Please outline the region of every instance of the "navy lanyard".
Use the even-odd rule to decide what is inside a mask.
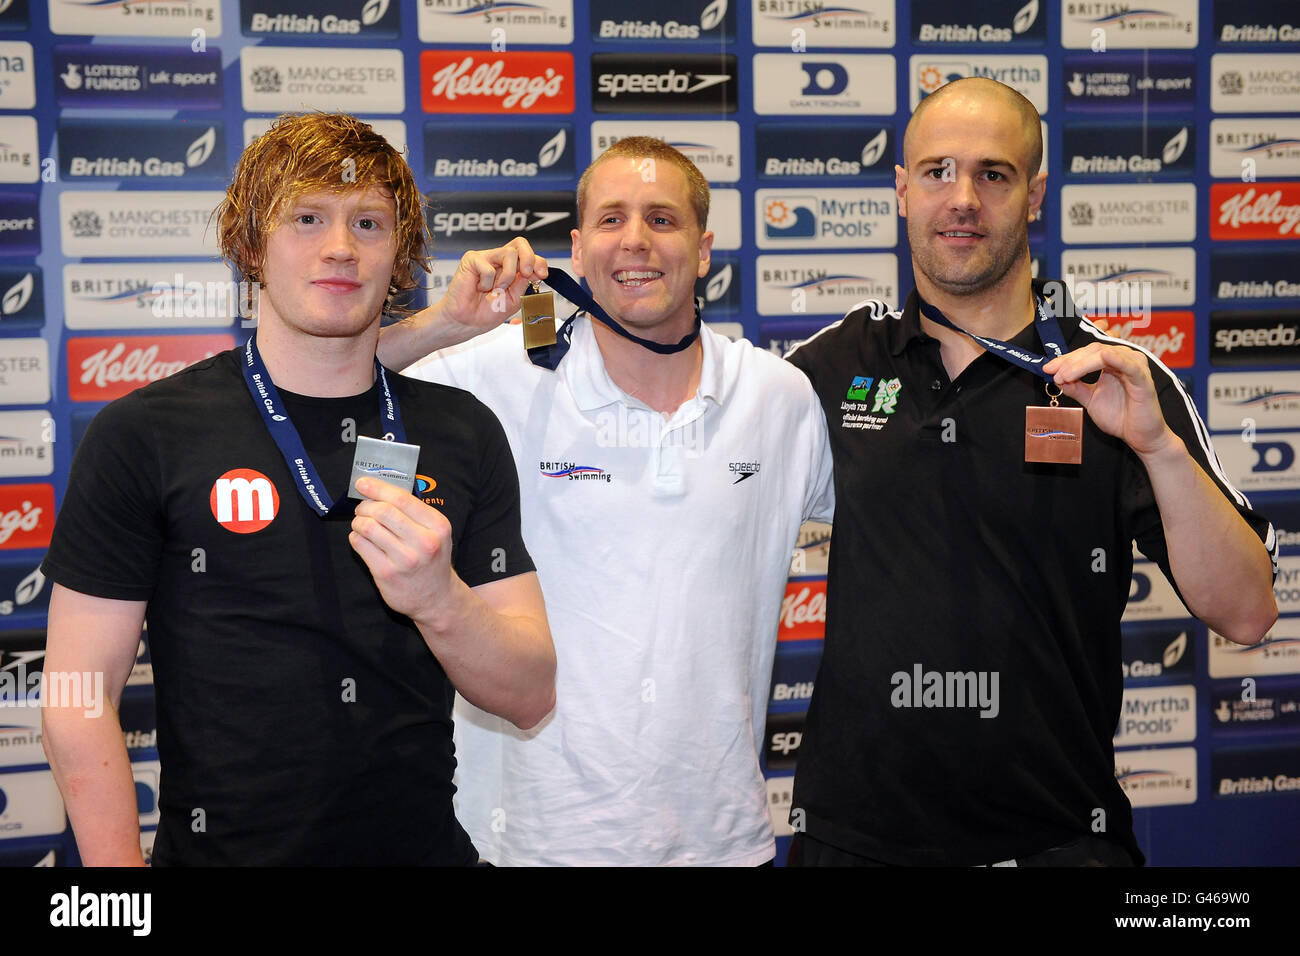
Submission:
[[[664,344],[639,337],[627,330],[607,313],[578,282],[561,269],[551,267],[544,282],[567,300],[577,306],[621,336],[655,353],[665,355],[678,353],[690,347],[698,338],[702,323],[700,311],[696,308],[694,329],[676,343]],[[534,364],[554,371],[569,349],[573,323],[575,316],[571,316],[557,332],[557,344],[529,350],[528,355]]]
[[[1057,318],[1048,310],[1042,298],[1035,297],[1037,313],[1036,319],[1039,336],[1049,354],[1043,355],[1032,353],[1003,341],[979,335],[956,326],[934,306],[921,299],[917,294],[921,313],[936,323],[969,336],[988,350],[999,355],[1007,361],[1029,371],[1050,382],[1054,377],[1043,372],[1041,366],[1064,353],[1062,346],[1064,340]]]
[[[334,503],[310,458],[256,347],[254,334],[247,340],[242,370],[246,384],[272,437],[281,453],[303,499],[321,518],[329,514]],[[405,435],[398,397],[390,390],[384,367],[375,358],[375,367],[380,389],[380,419],[387,432],[385,439],[405,444]]]

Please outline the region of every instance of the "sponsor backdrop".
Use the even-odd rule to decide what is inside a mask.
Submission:
[[[1020,89],[1043,113],[1050,178],[1044,217],[1029,229],[1037,274],[1066,276],[1107,331],[1143,345],[1187,380],[1214,434],[1226,473],[1275,520],[1285,555],[1276,591],[1284,616],[1261,647],[1238,649],[1192,620],[1154,566],[1138,562],[1125,626],[1123,715],[1116,729],[1116,771],[1136,808],[1138,836],[1153,864],[1300,864],[1300,254],[1300,15],[1293,0],[989,0],[977,5],[957,0],[534,0],[524,3],[435,0],[165,0],[142,4],[63,0],[0,0],[0,864],[59,865],[78,861],[62,804],[43,757],[35,699],[49,593],[38,570],[78,438],[103,403],[246,338],[249,296],[215,259],[210,214],[239,151],[282,110],[354,110],[406,152],[422,186],[436,197],[429,219],[443,261],[430,281],[436,297],[460,252],[522,234],[552,255],[566,256],[576,174],[618,137],[641,133],[669,139],[696,162],[714,186],[715,265],[699,286],[710,320],[779,353],[869,296],[896,304],[912,284],[891,182],[907,115],[922,98],[958,76],[989,75]],[[765,760],[783,860],[793,772],[821,649],[829,527],[805,527],[780,622]],[[143,644],[120,713],[136,775],[145,847],[151,846],[159,779],[149,655]]]

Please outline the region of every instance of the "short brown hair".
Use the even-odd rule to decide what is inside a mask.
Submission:
[[[706,230],[710,203],[710,189],[707,181],[694,163],[678,150],[662,140],[645,136],[633,136],[619,139],[591,163],[581,176],[577,189],[577,209],[580,227],[582,223],[587,191],[594,169],[603,162],[620,156],[635,160],[645,158],[665,162],[680,169],[686,178],[691,206],[696,216],[700,230]]]
[[[381,136],[355,116],[339,113],[284,114],[242,152],[224,199],[216,211],[221,254],[246,278],[262,282],[261,270],[268,236],[278,227],[284,209],[306,193],[321,191],[337,192],[376,187],[387,190],[397,207],[394,231],[396,251],[389,296],[420,287],[419,270],[429,271],[429,234],[424,212],[425,203],[406,160]]]

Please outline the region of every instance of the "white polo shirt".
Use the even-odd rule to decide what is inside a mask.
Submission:
[[[791,365],[745,341],[733,342],[704,327],[700,390],[668,419],[626,394],[607,375],[589,318],[576,320],[570,350],[555,372],[533,366],[525,354],[520,326],[505,326],[416,363],[405,374],[466,388],[495,411],[510,439],[520,478],[524,540],[537,566],[557,654],[556,709],[538,728],[525,732],[456,698],[457,814],[484,858],[499,865],[756,865],[774,857],[774,840],[759,762],[781,603],[799,525],[808,516],[828,520],[833,509],[831,462],[823,413],[807,378]]]

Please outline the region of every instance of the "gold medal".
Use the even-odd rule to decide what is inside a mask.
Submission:
[[[530,283],[530,293],[521,298],[521,309],[525,349],[529,350],[553,345],[557,342],[554,310],[554,294],[550,292],[540,292],[535,283]]]

